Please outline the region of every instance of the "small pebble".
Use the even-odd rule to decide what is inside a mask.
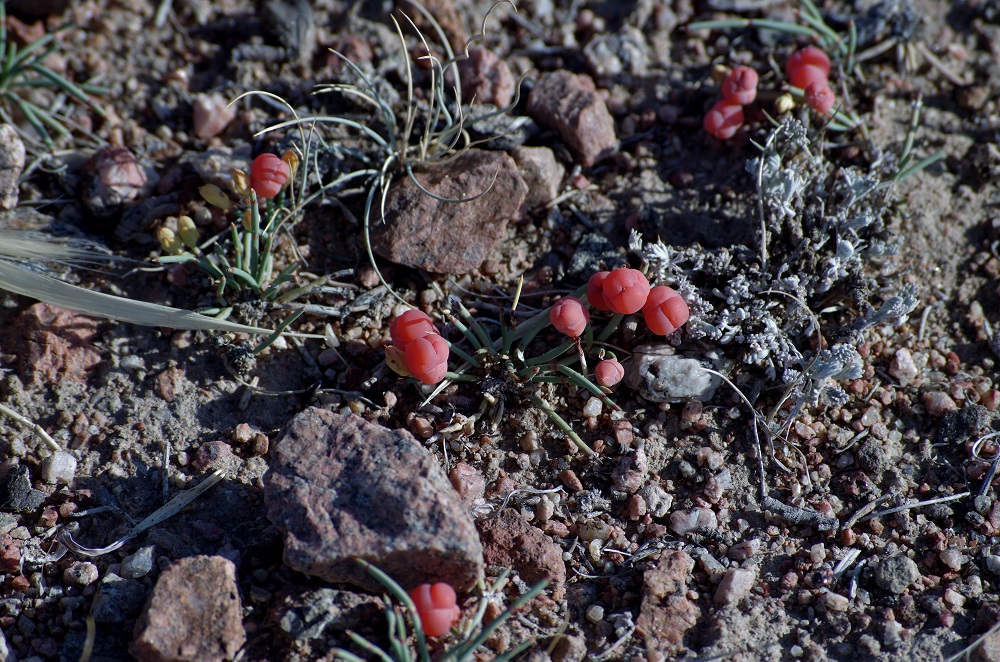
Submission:
[[[660,518],[666,515],[672,506],[673,496],[665,491],[658,483],[648,483],[638,490],[637,495],[642,498],[646,505],[646,511],[655,518]]]
[[[672,513],[669,519],[669,527],[675,534],[682,536],[692,533],[703,531],[713,531],[717,529],[718,525],[717,517],[712,510],[705,508],[696,508],[694,509],[683,510]]]
[[[723,607],[735,604],[748,595],[756,584],[756,574],[754,570],[741,568],[734,568],[727,571],[719,585],[713,598],[713,603],[718,607]]]
[[[728,557],[734,561],[741,562],[754,556],[757,552],[760,546],[760,541],[755,539],[751,539],[743,541],[732,546],[729,550]]]
[[[535,507],[534,512],[536,521],[540,523],[548,521],[554,515],[555,507],[551,500],[547,498],[542,498]]]
[[[889,368],[889,374],[900,382],[901,385],[905,386],[913,383],[918,374],[918,370],[913,359],[913,356],[909,349],[901,348],[896,350]]]
[[[216,93],[206,94],[202,93],[194,95],[192,102],[194,134],[200,139],[205,140],[219,135],[235,117],[235,113],[221,94]]]
[[[626,509],[626,515],[630,521],[636,521],[642,518],[647,512],[647,505],[644,499],[637,494],[633,494],[629,499]]]
[[[823,594],[821,598],[822,603],[826,606],[828,610],[838,612],[846,612],[850,606],[850,600],[846,597],[834,592],[826,590]]]
[[[961,569],[964,563],[968,561],[968,557],[960,552],[959,550],[952,548],[941,551],[939,556],[943,564],[953,570],[957,571]]]
[[[583,417],[596,417],[600,416],[603,410],[603,405],[600,399],[596,397],[590,397],[583,408],[582,413]]]
[[[559,478],[570,492],[573,493],[579,492],[583,490],[583,486],[580,480],[572,470],[567,469],[560,473]]]
[[[599,605],[592,605],[587,609],[586,616],[589,621],[596,624],[602,622],[604,618],[604,608]]]
[[[134,553],[125,557],[122,561],[120,571],[120,576],[130,579],[137,579],[146,575],[152,570],[154,559],[154,546],[148,545],[141,548]]]
[[[145,363],[141,356],[134,355],[127,355],[121,359],[120,366],[125,369],[137,371],[145,369]]]
[[[483,496],[485,492],[485,479],[481,473],[474,467],[465,462],[458,462],[449,472],[448,477],[453,486],[463,501],[470,503]]]
[[[71,453],[64,451],[58,451],[42,460],[41,477],[44,482],[51,484],[62,484],[71,485],[74,479],[77,467],[77,460]]]
[[[945,590],[943,598],[945,602],[953,607],[961,607],[965,604],[966,600],[965,596],[951,588],[950,588]]]
[[[956,403],[947,393],[936,391],[923,393],[921,400],[929,415],[936,417],[940,417],[947,413],[959,409]]]
[[[99,572],[97,567],[94,563],[88,562],[74,562],[63,571],[63,578],[66,583],[81,586],[87,586],[97,581],[99,577]]]
[[[898,595],[903,593],[906,589],[921,576],[917,564],[911,559],[901,554],[884,559],[876,566],[875,575],[876,583],[883,589],[890,593]]]

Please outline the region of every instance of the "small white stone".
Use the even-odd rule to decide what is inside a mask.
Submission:
[[[604,608],[599,605],[592,605],[587,609],[586,615],[588,620],[596,624],[604,620]]]
[[[946,603],[955,607],[961,607],[965,604],[966,600],[965,596],[951,588],[950,588],[945,590],[943,598]]]
[[[153,557],[154,547],[150,544],[139,549],[135,553],[125,557],[122,561],[120,571],[120,576],[130,579],[137,579],[146,575],[152,570],[154,558]]]
[[[901,348],[896,350],[889,368],[889,374],[899,381],[901,385],[905,386],[913,382],[918,374],[918,370],[914,361],[913,356],[909,349]]]
[[[596,397],[590,397],[583,408],[582,413],[583,417],[595,417],[600,416],[603,410],[603,405],[600,399]]]
[[[842,612],[846,612],[850,606],[850,599],[832,591],[825,591],[822,596],[822,602],[829,611]]]
[[[74,479],[77,466],[77,459],[71,454],[64,451],[58,451],[52,455],[45,458],[42,463],[41,473],[41,477],[44,482],[51,484],[63,483],[67,485],[71,485]]]

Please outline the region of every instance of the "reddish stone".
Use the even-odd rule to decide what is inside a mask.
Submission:
[[[449,479],[461,498],[467,503],[471,503],[484,496],[485,491],[485,480],[483,476],[477,469],[465,462],[458,462],[449,472]]]
[[[85,204],[96,216],[107,217],[119,211],[123,205],[135,200],[143,194],[147,184],[147,177],[143,169],[129,150],[119,146],[108,146],[100,149],[84,164],[82,172],[83,186],[82,197]]]
[[[4,534],[0,539],[0,573],[7,574],[11,574],[20,572],[21,560],[21,541],[13,538],[8,534]]]
[[[527,113],[540,124],[555,129],[586,168],[614,154],[618,146],[613,119],[604,101],[597,93],[595,84],[590,77],[562,70],[543,74],[528,97]]]
[[[246,632],[243,625],[235,565],[227,559],[216,556],[194,556],[174,562],[160,575],[142,615],[136,624],[134,637],[129,650],[137,658],[146,662],[182,662],[231,660],[246,642]]]
[[[318,408],[309,408],[294,418],[275,442],[271,452],[271,469],[263,476],[269,518],[285,535],[284,561],[291,568],[331,582],[348,582],[376,592],[384,589],[355,561],[360,558],[370,561],[407,588],[426,582],[448,582],[459,592],[469,589],[483,573],[483,552],[472,517],[434,457],[405,430],[389,430],[354,415],[343,416]]]
[[[582,483],[574,471],[567,469],[559,473],[559,478],[570,492],[574,493],[582,491],[583,487]]]
[[[192,465],[200,471],[205,471],[211,468],[227,469],[235,463],[235,456],[233,455],[231,446],[223,441],[210,441],[201,445],[197,451]]]
[[[688,586],[696,561],[683,551],[669,551],[661,554],[655,567],[645,570],[643,596],[635,631],[644,637],[649,659],[660,659],[664,656],[672,657],[683,649],[683,640],[686,632],[694,626],[700,616],[700,611],[696,603],[687,597]]]
[[[154,382],[154,390],[165,402],[170,403],[174,400],[183,380],[183,371],[175,367],[169,367],[156,376]]]
[[[549,580],[549,589],[553,600],[561,600],[565,592],[566,568],[562,556],[562,549],[540,530],[523,519],[517,512],[508,509],[502,511],[496,518],[477,522],[482,542],[485,564],[513,568],[528,585],[545,579]]]
[[[381,256],[400,264],[436,273],[464,274],[480,266],[496,243],[504,234],[507,222],[516,215],[528,192],[513,159],[507,153],[470,149],[451,160],[415,175],[419,186],[409,177],[400,178],[389,192],[383,221],[373,222],[371,241],[373,250]],[[429,196],[425,190],[446,201]]]
[[[517,86],[517,82],[507,62],[488,49],[472,46],[468,51],[468,57],[457,62],[462,85],[462,103],[476,102],[495,105],[503,109],[512,103]]]
[[[101,363],[101,355],[91,344],[97,336],[97,321],[92,318],[43,303],[38,303],[31,306],[19,315],[12,324],[12,338],[15,351],[19,358],[19,368],[22,376],[30,386],[68,382],[86,383],[88,373]]]

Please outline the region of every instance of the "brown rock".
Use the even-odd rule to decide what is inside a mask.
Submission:
[[[175,561],[160,575],[142,615],[136,624],[135,636],[130,646],[130,652],[143,662],[173,662],[231,660],[246,642],[246,633],[243,626],[235,566],[230,560],[216,556],[196,556]]]
[[[457,62],[462,85],[462,101],[467,104],[475,102],[495,105],[501,108],[507,108],[513,101],[517,86],[517,82],[507,62],[488,49],[472,46],[468,51],[468,57]]]
[[[644,593],[639,615],[636,624],[636,631],[644,637],[649,659],[674,655],[683,649],[683,640],[687,631],[695,625],[700,615],[699,606],[687,597],[687,585],[696,561],[680,550],[661,553],[656,567],[646,570],[644,580]]]
[[[29,385],[51,384],[65,382],[85,383],[88,375],[101,361],[100,354],[91,344],[97,335],[97,323],[94,319],[44,303],[36,303],[23,312],[13,322],[13,339],[19,360],[20,373]]]
[[[589,167],[614,154],[618,145],[613,119],[604,102],[597,93],[595,84],[589,76],[574,74],[564,70],[544,74],[529,95],[527,109],[528,114],[540,124],[555,129],[573,152],[578,156],[585,167]]]
[[[185,379],[183,371],[176,367],[169,367],[156,376],[154,382],[154,391],[167,403],[173,402],[177,393],[182,387]]]
[[[747,596],[756,584],[756,574],[753,570],[741,568],[730,568],[725,574],[714,595],[713,601],[716,607],[724,607],[738,603],[743,597]]]
[[[542,206],[557,197],[560,192],[565,172],[565,168],[556,158],[554,153],[550,148],[543,146],[532,147],[520,146],[513,149],[510,153],[517,164],[520,173],[528,187],[528,192],[525,202],[530,207]]]
[[[481,473],[474,467],[464,462],[458,462],[449,472],[449,479],[461,498],[467,503],[471,503],[484,496],[485,491],[485,479]]]
[[[505,153],[469,149],[453,160],[416,175],[421,187],[441,198],[460,202],[444,202],[426,194],[408,177],[401,178],[390,190],[387,201],[384,222],[372,223],[372,247],[379,255],[400,264],[437,273],[466,273],[478,267],[504,233],[507,221],[516,214],[527,193],[527,186],[521,178],[513,159]]]
[[[200,139],[205,140],[219,135],[234,118],[235,113],[226,100],[220,93],[204,94],[206,93],[195,94],[192,101],[194,134]]]
[[[124,147],[108,146],[100,149],[84,164],[82,197],[85,204],[91,212],[100,217],[108,217],[119,211],[122,206],[137,199],[145,190],[147,183],[147,176],[131,152]]]
[[[291,568],[333,582],[348,582],[376,592],[383,589],[356,561],[357,557],[372,562],[407,588],[429,581],[445,581],[461,592],[471,587],[483,571],[483,551],[471,516],[438,464],[407,430],[391,431],[354,415],[344,416],[312,407],[295,417],[272,446],[272,466],[264,478],[269,519],[285,534],[284,560]]]
[[[566,469],[559,474],[559,478],[571,493],[576,493],[583,490],[583,486],[581,481],[574,471],[570,469]]]
[[[0,538],[0,573],[5,574],[14,574],[20,572],[21,562],[21,548],[22,542],[12,537],[8,534],[3,534]]]
[[[562,549],[540,530],[526,521],[514,510],[503,510],[496,518],[477,522],[482,540],[484,559],[487,564],[513,568],[527,584],[534,584],[547,578],[553,601],[561,600],[565,592],[566,568],[562,556]]]

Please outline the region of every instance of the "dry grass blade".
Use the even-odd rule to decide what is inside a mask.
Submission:
[[[42,274],[31,272],[10,262],[0,261],[0,288],[63,308],[93,316],[148,326],[156,326],[176,329],[247,333],[257,335],[274,333],[271,329],[258,328],[208,317],[192,311],[119,297],[85,289]]]
[[[68,531],[64,530],[57,535],[57,540],[72,552],[80,556],[95,557],[110,553],[120,548],[129,541],[145,531],[159,524],[175,515],[225,477],[221,471],[215,470],[195,487],[181,492],[172,499],[144,519],[125,535],[107,546],[100,548],[87,548],[76,542]]]

